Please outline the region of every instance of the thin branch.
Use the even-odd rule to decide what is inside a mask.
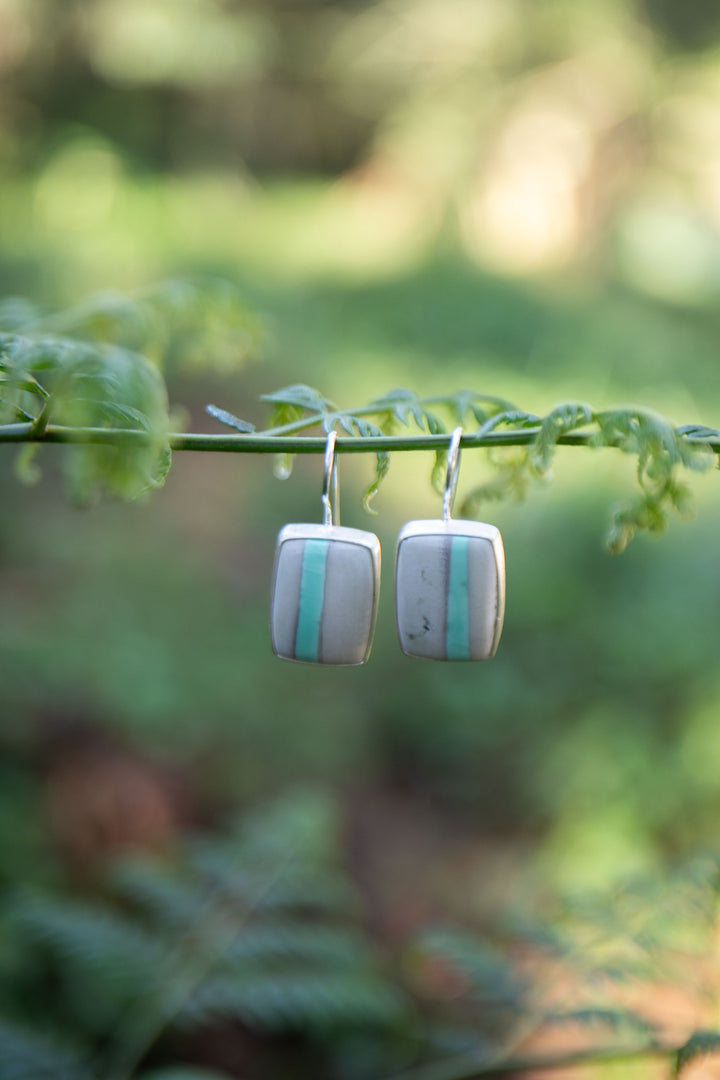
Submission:
[[[296,438],[262,433],[251,434],[170,433],[166,438],[172,450],[209,452],[319,454],[325,452],[325,436]],[[137,429],[71,427],[49,424],[42,434],[36,431],[32,422],[0,425],[0,443],[23,443],[32,442],[126,446],[147,446],[165,442],[161,436]],[[338,437],[336,445],[337,453],[369,453],[444,450],[449,445],[450,433],[435,435],[356,437]],[[535,427],[519,430],[495,431],[482,435],[464,434],[460,444],[463,449],[531,445],[541,430]],[[592,447],[597,436],[592,432],[577,432],[560,435],[558,445]],[[720,456],[720,436],[698,437],[682,436],[685,443],[697,447],[708,447]]]

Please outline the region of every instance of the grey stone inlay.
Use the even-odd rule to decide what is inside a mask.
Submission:
[[[305,541],[301,539],[285,541],[281,544],[277,561],[274,585],[271,624],[271,633],[273,649],[277,656],[287,659],[295,659],[295,644],[297,629],[304,546]]]
[[[325,603],[320,635],[320,662],[327,664],[361,664],[368,653],[373,622],[376,587],[372,555],[368,548],[355,544],[334,541],[329,544],[325,585]]]
[[[396,570],[396,610],[399,639],[403,651],[413,656],[437,659],[446,659],[447,601],[449,570],[450,535],[428,535],[405,538],[399,545]]]
[[[499,600],[498,591],[498,569],[493,545],[485,539],[470,538],[468,555],[469,577],[470,657],[474,660],[489,659],[495,652]]]

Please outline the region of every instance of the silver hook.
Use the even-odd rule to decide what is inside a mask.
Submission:
[[[328,433],[326,444],[324,460],[324,470],[322,500],[324,514],[322,523],[326,526],[339,525],[338,478],[335,448],[337,432],[333,430]]]
[[[458,426],[453,431],[451,435],[447,459],[447,472],[443,497],[442,520],[447,522],[451,520],[452,505],[454,500],[458,477],[460,453],[459,452],[460,442],[463,432],[462,427]]]

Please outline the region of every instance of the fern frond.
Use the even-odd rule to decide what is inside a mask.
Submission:
[[[312,974],[302,970],[297,972],[255,973],[251,976],[219,976],[208,979],[187,1004],[182,1016],[183,1021],[189,1023],[205,1023],[212,1019],[236,1019],[252,1027],[277,1031],[338,1027],[387,1026],[399,1022],[407,1012],[406,1006],[397,990],[370,974]]]
[[[0,1080],[91,1080],[91,1075],[86,1063],[87,1058],[78,1052],[63,1047],[53,1039],[29,1028],[19,1027],[0,1017]]]
[[[128,984],[131,988],[145,985],[154,978],[167,949],[158,938],[133,921],[108,906],[102,908],[55,898],[42,899],[38,897],[25,900],[14,914],[17,925],[65,962],[81,968],[88,975],[95,974],[110,982]]]
[[[129,901],[155,923],[169,931],[182,930],[203,921],[216,906],[217,900],[213,891],[208,889],[200,879],[190,878],[161,863],[135,858],[119,860],[111,870],[110,879],[117,892]]]
[[[194,845],[188,856],[190,864],[216,892],[217,897],[237,902],[256,912],[300,909],[323,912],[356,913],[358,906],[357,894],[344,875],[332,869],[310,868],[296,862],[255,867],[252,863],[246,864],[229,859],[226,853],[221,852],[214,846]]]
[[[527,989],[524,981],[513,967],[510,960],[478,937],[456,930],[439,928],[423,934],[415,948],[419,953],[441,958],[467,979],[472,993],[486,1001],[497,999],[506,1004],[520,1004]]]
[[[673,1076],[680,1077],[688,1066],[702,1057],[720,1054],[720,1033],[713,1031],[696,1031],[677,1052],[674,1065]]]
[[[630,1010],[595,1007],[590,1007],[564,1012],[554,1012],[546,1015],[543,1021],[545,1025],[554,1026],[560,1026],[571,1024],[587,1027],[600,1026],[619,1033],[630,1032],[647,1034],[655,1032],[656,1027],[638,1014]]]
[[[239,933],[225,955],[226,964],[241,966],[249,964],[268,966],[284,960],[293,960],[310,968],[337,969],[352,969],[366,964],[368,956],[368,943],[357,933],[344,928],[299,921],[254,922],[246,930]]]

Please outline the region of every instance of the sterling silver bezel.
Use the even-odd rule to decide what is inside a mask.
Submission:
[[[398,621],[397,583],[398,579],[397,569],[402,543],[408,539],[429,536],[464,536],[489,542],[492,547],[496,571],[497,611],[491,648],[488,659],[492,658],[496,653],[503,630],[506,598],[505,553],[500,531],[496,526],[486,523],[452,518],[446,521],[441,519],[413,520],[405,524],[398,535],[395,557],[395,598],[396,622],[400,647],[404,654],[414,659],[428,659],[438,662],[448,662],[437,657],[418,657],[415,653],[407,651],[403,644],[401,629]]]
[[[316,523],[293,523],[284,526],[278,534],[273,565],[269,625],[272,649],[278,658],[288,662],[308,666],[323,666],[338,667],[362,666],[368,660],[372,647],[378,616],[381,564],[381,552],[380,541],[376,535],[367,531],[341,526]],[[297,659],[279,652],[276,647],[273,623],[273,614],[278,566],[282,547],[287,541],[322,539],[354,545],[367,550],[371,558],[372,593],[371,602],[371,616],[365,652],[360,660],[339,664],[316,665],[309,661]]]

